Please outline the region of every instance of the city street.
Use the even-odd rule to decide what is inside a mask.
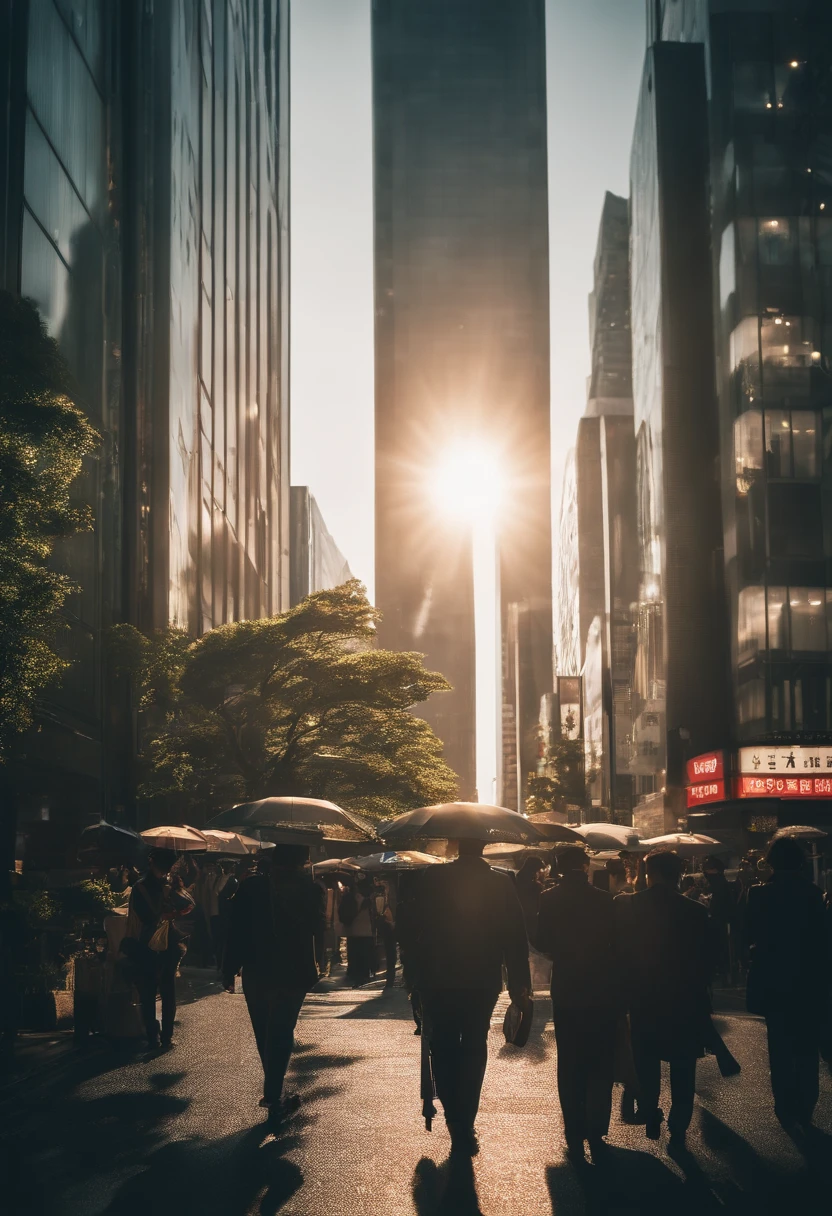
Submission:
[[[820,1212],[828,1202],[829,1137],[822,1137],[809,1163],[774,1120],[768,1084],[764,1029],[757,1020],[731,1015],[719,1020],[724,1036],[744,1067],[742,1077],[722,1082],[712,1057],[701,1063],[689,1158],[676,1164],[638,1128],[623,1127],[614,1115],[608,1163],[577,1171],[566,1162],[555,1084],[555,1053],[548,1001],[538,998],[533,1036],[524,1051],[505,1047],[500,1029],[505,996],[495,1012],[490,1043],[491,1054],[478,1126],[482,1148],[472,1167],[448,1163],[449,1140],[440,1116],[429,1135],[423,1128],[418,1090],[419,1046],[404,991],[383,992],[380,984],[356,992],[329,981],[308,998],[299,1027],[291,1082],[304,1096],[301,1111],[281,1136],[268,1134],[258,1104],[261,1077],[243,997],[224,993],[205,977],[181,1010],[175,1047],[169,1054],[122,1056],[98,1045],[63,1069],[59,1078],[17,1087],[12,1109],[4,1102],[4,1159],[12,1174],[13,1216],[89,1216],[151,1214],[347,1216],[484,1212],[488,1216],[667,1213]],[[825,1068],[817,1123],[832,1134],[832,1084]]]

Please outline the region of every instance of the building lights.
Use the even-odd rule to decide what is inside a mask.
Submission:
[[[818,362],[821,360],[821,352],[817,351],[812,351],[811,356],[812,360]]]
[[[798,60],[791,60],[789,66],[793,69],[797,69],[800,65]]]
[[[773,103],[769,100],[766,104],[766,109],[770,111],[773,107]]]
[[[775,325],[781,325],[784,323],[783,322],[782,318],[778,317],[774,320]]]

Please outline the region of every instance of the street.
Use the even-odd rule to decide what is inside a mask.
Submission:
[[[757,1020],[735,1015],[719,1019],[723,1035],[743,1065],[742,1077],[722,1082],[712,1057],[701,1062],[689,1158],[677,1165],[666,1154],[666,1131],[658,1147],[647,1142],[642,1128],[621,1126],[614,1111],[609,1164],[576,1170],[566,1162],[555,1084],[555,1054],[549,1003],[539,994],[531,1040],[523,1051],[505,1046],[501,1031],[505,995],[494,1012],[489,1062],[478,1126],[482,1150],[471,1166],[448,1163],[449,1139],[441,1116],[429,1135],[423,1128],[418,1090],[419,1047],[403,989],[384,992],[379,983],[357,992],[328,980],[306,1000],[289,1085],[304,1095],[301,1111],[278,1138],[268,1133],[259,1108],[261,1073],[242,995],[225,994],[206,978],[179,1011],[175,1048],[168,1053],[122,1056],[103,1045],[77,1058],[56,1082],[30,1085],[4,1113],[4,1159],[10,1171],[13,1216],[183,1215],[393,1216],[480,1212],[488,1216],[628,1215],[632,1213],[819,1212],[828,1201],[829,1136],[823,1136],[809,1163],[774,1120],[768,1082],[764,1027]],[[832,1134],[832,1082],[824,1066],[817,1124]]]

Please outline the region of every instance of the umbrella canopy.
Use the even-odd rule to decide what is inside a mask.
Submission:
[[[242,856],[255,853],[264,848],[275,847],[270,842],[266,842],[234,832],[215,829],[204,829],[201,834],[208,840],[208,853],[222,853],[228,855]]]
[[[777,830],[772,837],[772,841],[784,838],[796,839],[810,841],[818,840],[827,837],[829,833],[816,827],[807,825],[788,825]]]
[[[237,805],[218,814],[211,822],[211,828],[234,829],[261,827],[278,827],[286,825],[305,825],[323,828],[325,838],[337,833],[337,838],[355,841],[375,840],[376,836],[372,825],[354,812],[346,810],[331,802],[319,799],[294,797],[272,797],[261,800]]]
[[[388,823],[380,831],[386,843],[416,839],[472,839],[490,843],[539,844],[540,835],[524,816],[507,808],[481,803],[456,802],[421,808],[404,813]]]
[[[582,841],[582,837],[578,834],[577,825],[568,825],[556,818],[557,812],[545,812],[529,816],[529,821],[535,828],[543,839],[550,842]]]
[[[141,839],[153,847],[174,850],[178,852],[206,852],[208,848],[208,842],[205,836],[195,828],[185,825],[166,825],[148,829],[141,833]]]
[[[313,870],[315,874],[322,873],[343,873],[354,874],[360,872],[360,868],[356,863],[355,859],[344,858],[346,859],[327,859],[313,864]]]
[[[596,850],[631,850],[638,849],[641,843],[637,832],[631,827],[607,823],[589,823],[591,824],[575,825],[572,829],[578,838],[583,840],[587,847]]]
[[[672,833],[643,841],[642,844],[645,849],[666,848],[675,850],[681,857],[689,859],[706,856],[716,852],[729,852],[732,847],[705,835],[679,832],[681,833]]]
[[[79,847],[79,860],[89,864],[114,865],[134,862],[146,853],[147,846],[139,834],[129,829],[120,827],[102,820],[97,824],[92,825],[82,831]]]
[[[378,853],[363,857],[357,857],[346,859],[364,873],[376,873],[393,872],[423,869],[435,864],[443,864],[443,859],[432,855],[412,850],[404,850],[398,851],[392,850]]]

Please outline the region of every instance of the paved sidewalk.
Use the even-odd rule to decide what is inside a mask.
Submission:
[[[373,987],[356,992],[331,982],[309,997],[300,1025],[292,1080],[305,1098],[300,1113],[281,1137],[270,1135],[257,1108],[262,1079],[242,996],[214,993],[182,1008],[176,1048],[166,1055],[144,1053],[126,1063],[111,1053],[95,1061],[86,1078],[56,1094],[26,1096],[6,1140],[7,1164],[15,1175],[12,1216],[274,1216],[427,1216],[481,1212],[489,1216],[691,1216],[695,1213],[806,1213],[825,1210],[830,1185],[819,1171],[829,1166],[828,1139],[811,1166],[774,1121],[768,1085],[763,1027],[756,1021],[735,1017],[721,1019],[722,1030],[745,1070],[740,1078],[722,1082],[712,1059],[701,1063],[690,1159],[682,1169],[668,1158],[665,1144],[651,1145],[640,1129],[613,1123],[609,1166],[588,1166],[579,1174],[566,1162],[555,1085],[555,1048],[547,1001],[539,1000],[530,1044],[522,1052],[504,1045],[500,1028],[505,997],[495,1012],[479,1130],[483,1150],[470,1169],[448,1165],[449,1139],[440,1117],[429,1135],[420,1119],[418,1045],[404,992]],[[818,1122],[832,1133],[832,1084],[825,1074]]]

